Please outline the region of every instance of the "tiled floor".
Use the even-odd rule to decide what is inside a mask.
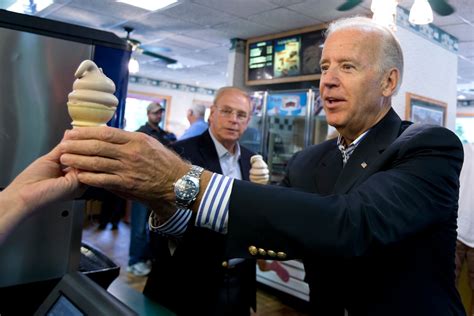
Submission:
[[[97,230],[97,224],[93,223],[86,224],[83,231],[83,241],[88,243],[102,251],[113,261],[121,267],[119,276],[111,286],[116,282],[125,283],[136,290],[141,292],[146,282],[146,277],[136,277],[127,273],[126,269],[128,258],[128,252],[130,233],[128,224],[121,222],[118,230],[110,230],[110,226],[104,230]],[[254,315],[291,316],[307,316],[308,314],[303,311],[305,307],[296,307],[300,304],[282,303],[286,300],[284,296],[280,298],[278,293],[264,288],[260,286],[257,292],[257,313]]]

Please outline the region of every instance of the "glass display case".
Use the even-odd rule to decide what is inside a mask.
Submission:
[[[269,167],[271,183],[275,184],[282,180],[288,160],[297,152],[310,145],[322,142],[326,139],[328,128],[319,100],[318,90],[310,89],[306,90],[270,91],[254,92],[252,96],[253,113],[247,129],[240,139],[240,143],[246,148],[262,154]]]
[[[282,179],[289,159],[297,152],[313,144],[319,143],[327,139],[328,128],[319,98],[319,91],[315,88],[305,90],[271,91],[254,92],[252,96],[253,113],[248,128],[239,141],[242,145],[256,152],[262,154],[269,167],[271,184],[278,184]],[[298,260],[275,262],[268,260],[266,266],[271,268],[263,270],[257,267],[257,281],[304,300],[309,300],[309,287],[304,281],[305,272],[302,262]]]

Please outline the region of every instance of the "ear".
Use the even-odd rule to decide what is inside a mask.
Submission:
[[[398,83],[400,79],[400,74],[398,70],[399,69],[393,68],[386,73],[384,75],[381,83],[382,93],[384,97],[389,97],[393,95],[397,87]]]

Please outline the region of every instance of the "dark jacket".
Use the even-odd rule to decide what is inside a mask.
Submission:
[[[163,145],[168,146],[173,142],[176,141],[176,136],[172,133],[167,132],[160,128],[159,126],[153,127],[147,122],[138,129],[137,132],[141,132],[151,136],[160,141]]]
[[[342,315],[343,307],[353,316],[432,316],[465,315],[454,281],[454,259],[459,183],[459,175],[463,160],[462,146],[457,136],[446,128],[429,125],[412,125],[401,121],[394,111],[390,112],[369,132],[355,150],[344,168],[334,139],[308,148],[295,155],[289,163],[283,184],[295,189],[261,186],[239,181],[234,182],[229,208],[228,252],[235,256],[265,258],[248,254],[248,246],[283,252],[289,258],[304,258],[305,266],[315,315]]]
[[[218,299],[218,290],[223,287],[225,276],[228,271],[222,264],[229,258],[225,256],[225,236],[206,229],[194,227],[195,217],[190,222],[184,237],[180,240],[173,257],[169,253],[167,239],[156,234],[152,234],[152,243],[157,259],[148,278],[144,294],[181,315],[213,315],[214,308]],[[222,173],[216,149],[209,132],[205,130],[204,134],[174,143],[171,147],[183,158],[208,170],[218,173]],[[250,307],[256,308],[256,261],[248,258],[245,262],[238,264],[239,270],[231,271],[238,274],[244,284],[243,288],[245,299],[241,302],[248,314]],[[254,153],[241,146],[240,166],[243,180],[249,180],[250,158]],[[232,310],[226,315],[234,315]]]

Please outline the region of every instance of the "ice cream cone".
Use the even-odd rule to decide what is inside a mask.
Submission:
[[[72,119],[72,124],[74,127],[83,126],[99,126],[104,125],[113,117],[119,100],[113,94],[115,91],[115,85],[112,80],[105,76],[100,68],[93,62],[89,60],[85,60],[79,66],[75,74],[76,79],[73,85],[73,90],[68,96],[68,100],[67,104],[69,113]]]

